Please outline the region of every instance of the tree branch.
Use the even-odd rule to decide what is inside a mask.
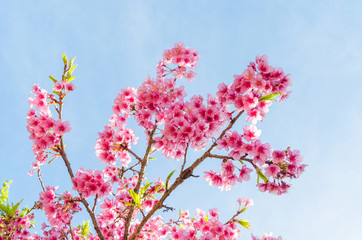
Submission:
[[[186,165],[186,160],[188,148],[189,147],[189,143],[188,141],[185,151],[183,164],[181,168],[180,175],[181,175],[184,169],[185,163]]]
[[[85,207],[92,220],[93,225],[95,230],[96,231],[98,236],[101,240],[105,240],[104,236],[103,236],[101,231],[96,220],[95,214],[94,213],[90,207],[89,203],[83,198],[81,193],[78,192],[78,189],[77,191],[80,197],[82,203]],[[61,135],[60,146],[60,153],[63,160],[67,168],[69,175],[71,178],[71,180],[74,176],[74,174],[71,168],[70,163],[68,159],[64,150],[64,146],[62,137]]]
[[[40,171],[40,167],[38,165],[37,175],[38,173],[38,178],[41,184],[41,186],[44,192],[46,191],[41,177]]]
[[[94,213],[90,207],[88,202],[83,198],[81,192],[80,194],[78,190],[77,191],[80,197],[82,203],[85,207],[92,220],[93,225],[96,232],[100,240],[105,240],[104,236],[103,236],[101,231],[96,220],[95,214]],[[65,149],[63,141],[63,136],[64,135],[60,136],[60,143],[59,148],[60,154],[67,168],[68,173],[71,179],[74,178],[74,174],[71,167],[70,163],[65,152]],[[63,103],[62,98],[63,100],[63,96],[64,95],[60,94],[59,99],[59,112],[58,110],[59,119],[62,119],[62,113]],[[65,64],[63,76],[62,78],[64,79],[65,74],[67,70],[66,67],[67,65]]]
[[[134,156],[138,161],[142,162],[142,159],[140,157],[127,147],[121,144],[122,148],[123,148]]]
[[[92,208],[92,212],[94,212],[97,204],[98,195],[97,193],[94,199],[94,204]]]
[[[137,195],[139,192],[142,181],[143,176],[148,163],[148,160],[149,154],[151,150],[153,142],[153,136],[157,128],[157,123],[156,121],[152,130],[149,134],[149,139],[147,148],[143,159],[141,159],[141,168],[139,174],[137,183],[135,188],[134,191]],[[132,205],[130,210],[127,216],[125,224],[124,236],[123,237],[124,240],[128,240],[129,230],[130,225],[134,211],[135,207],[136,206]]]

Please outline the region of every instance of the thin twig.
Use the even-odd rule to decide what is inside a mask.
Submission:
[[[212,158],[227,159],[235,160],[234,159],[234,158],[229,156],[225,156],[214,154],[209,154],[209,157]],[[252,159],[249,159],[244,157],[240,157],[239,159],[250,163],[250,165],[251,163],[253,167],[258,171],[260,170],[254,163]]]
[[[38,209],[38,204],[36,201],[33,206],[29,209],[27,211],[26,215],[28,215],[32,210],[37,209]]]
[[[237,211],[237,213],[233,215],[230,219],[231,220],[229,220],[223,225],[226,225],[232,221],[234,221],[234,220],[237,216],[243,212],[244,211],[239,211],[241,210]]]
[[[123,148],[134,156],[138,161],[142,162],[142,159],[135,153],[127,147],[121,144],[122,148]]]
[[[189,142],[188,141],[185,151],[183,164],[181,168],[180,175],[180,177],[184,169],[186,163],[187,151],[189,146]]]
[[[95,230],[96,230],[98,236],[101,240],[105,240],[99,227],[94,213],[90,207],[88,202],[83,198],[81,193],[78,192],[79,195],[81,199],[81,201],[85,207],[92,220],[93,225]],[[63,141],[61,136],[60,145],[61,143],[60,152],[63,160],[67,168],[69,175],[71,178],[71,180],[74,176],[74,174],[71,168],[70,163],[68,159],[64,150],[64,146]]]
[[[220,155],[214,154],[209,154],[209,157],[212,158],[227,159],[235,160],[234,159],[233,157]],[[252,161],[254,160],[243,157],[241,157],[238,159],[246,161],[250,163],[254,162]]]
[[[97,193],[94,199],[94,204],[92,208],[92,212],[96,211],[95,210],[98,198],[98,194]]]
[[[40,171],[40,167],[39,166],[37,171],[38,175],[38,178],[41,184],[41,186],[44,192],[46,191],[41,177]]]
[[[68,225],[69,225],[71,236],[72,240],[75,240],[74,236],[71,225],[71,220],[70,220]]]

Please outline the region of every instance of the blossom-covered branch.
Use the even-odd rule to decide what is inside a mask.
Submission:
[[[183,77],[192,83],[196,77],[195,69],[200,56],[196,50],[186,47],[182,43],[178,43],[171,49],[165,50],[161,59],[157,65],[155,78],[147,77],[139,88],[123,88],[115,98],[109,123],[105,125],[96,141],[95,154],[105,166],[101,171],[81,168],[74,173],[65,151],[63,136],[71,130],[69,122],[62,120],[63,100],[75,87],[71,82],[74,78],[72,74],[75,68],[74,59],[69,60],[64,56],[64,69],[60,82],[50,75],[54,83],[52,95],[35,84],[32,91],[35,97],[30,99],[31,109],[27,115],[28,128],[36,161],[32,165],[33,169],[30,174],[37,170],[40,175],[40,166],[59,157],[63,159],[75,190],[79,196],[74,198],[71,193],[55,194],[56,187],[44,186],[39,174],[39,178],[44,191],[40,193],[39,206],[45,213],[50,225],[43,224],[44,235],[63,239],[121,239],[126,240],[145,239],[238,239],[241,233],[236,224],[249,229],[250,225],[246,219],[239,219],[244,212],[253,201],[246,198],[238,198],[239,209],[223,223],[219,219],[220,212],[216,209],[210,209],[208,213],[198,209],[194,218],[186,211],[181,211],[177,220],[167,222],[155,213],[161,209],[174,209],[166,205],[166,201],[174,190],[198,171],[205,174],[205,179],[222,190],[229,190],[238,183],[249,181],[252,170],[248,165],[253,167],[257,176],[256,186],[261,191],[280,195],[286,193],[291,186],[289,181],[299,177],[306,167],[299,152],[288,147],[284,150],[274,150],[269,143],[264,143],[259,140],[262,131],[257,128],[257,123],[265,118],[273,101],[282,102],[290,94],[291,76],[270,65],[266,56],[257,56],[240,75],[234,75],[234,80],[230,84],[220,83],[216,95],[208,94],[206,98],[196,94],[186,99],[185,87],[181,84]],[[148,160],[154,158],[154,152],[160,152],[161,156],[179,161],[179,172],[177,177],[172,178],[175,170],[166,177],[155,182],[148,182],[146,176]],[[128,121],[132,119],[145,131],[147,142],[143,158],[132,149],[138,139],[134,130],[128,127]],[[79,201],[83,204],[91,219],[96,235],[91,232],[87,223],[73,227],[71,223],[74,214],[81,211]],[[221,169],[213,170],[200,169],[200,164],[210,160],[220,161]],[[196,159],[190,159],[187,155],[192,150],[201,153]],[[53,106],[58,117],[54,120],[50,106]],[[267,234],[258,239],[276,239]],[[88,203],[88,198],[93,198],[93,208]],[[39,235],[29,235],[35,240]],[[243,114],[247,120],[242,123]],[[100,210],[96,212],[96,206],[100,206]]]

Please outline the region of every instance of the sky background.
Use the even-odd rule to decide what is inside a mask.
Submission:
[[[5,1],[1,3],[0,24],[0,78],[1,83],[0,106],[0,150],[1,154],[0,181],[13,180],[10,191],[11,201],[24,200],[22,205],[31,206],[37,199],[41,188],[37,178],[26,175],[34,158],[31,149],[32,142],[28,139],[25,116],[29,108],[28,99],[32,85],[37,82],[42,88],[51,89],[49,74],[59,78],[62,70],[61,53],[77,57],[78,67],[74,74],[77,78],[74,82],[77,88],[66,100],[64,119],[70,121],[73,130],[65,138],[67,152],[74,171],[80,167],[101,169],[102,165],[95,156],[94,149],[98,133],[108,121],[114,98],[121,88],[138,87],[148,75],[155,76],[155,66],[162,55],[164,49],[172,48],[173,44],[181,41],[198,51],[201,55],[197,70],[198,78],[192,83],[184,82],[188,97],[197,94],[215,93],[220,82],[232,83],[234,74],[240,74],[257,54],[268,54],[271,65],[283,68],[285,72],[293,75],[292,93],[289,99],[281,104],[273,104],[264,122],[257,125],[262,131],[261,141],[270,143],[275,149],[284,149],[289,146],[300,150],[308,167],[303,175],[293,183],[293,187],[287,195],[277,196],[259,192],[255,186],[256,178],[240,185],[228,192],[221,192],[202,179],[192,179],[178,189],[166,203],[178,209],[188,209],[193,213],[195,208],[208,209],[216,207],[222,212],[222,219],[229,219],[237,208],[237,197],[253,198],[255,206],[249,208],[243,217],[249,219],[254,233],[271,232],[287,240],[322,239],[358,239],[362,234],[361,179],[362,103],[360,93],[362,89],[362,28],[361,1],[286,1],[279,0],[219,1],[103,1],[98,3],[80,0],[76,1]],[[64,164],[60,158],[43,168],[43,179],[46,185],[58,185],[61,191],[71,188]],[[149,164],[149,179],[167,176],[178,164],[172,160],[160,158]],[[144,131],[137,130],[140,144],[134,147],[135,152],[144,153]],[[219,169],[219,163],[209,161],[196,174],[212,169]],[[250,231],[241,228],[242,239],[250,239]],[[37,212],[39,226],[44,218]],[[196,157],[201,153],[193,153],[189,158]],[[242,129],[241,123],[234,128]]]

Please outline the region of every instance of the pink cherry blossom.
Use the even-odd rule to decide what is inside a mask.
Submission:
[[[244,132],[243,136],[246,141],[255,141],[261,134],[261,130],[258,130],[256,126],[254,125],[249,125],[251,126],[246,126],[243,128]]]
[[[69,132],[71,130],[70,123],[67,121],[57,120],[55,123],[54,129],[55,133],[59,135],[63,135],[65,133]]]

